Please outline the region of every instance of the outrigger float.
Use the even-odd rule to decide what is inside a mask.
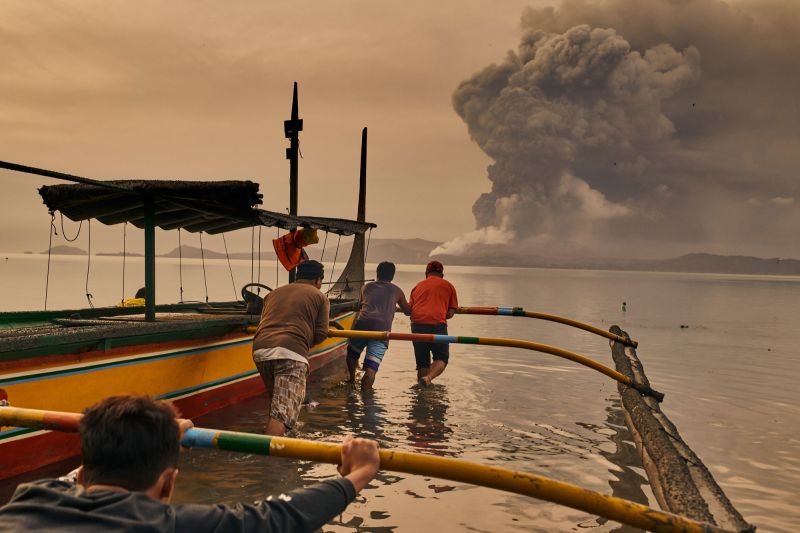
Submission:
[[[291,142],[286,154],[290,162],[290,208],[288,214],[266,211],[257,207],[262,202],[258,184],[248,181],[198,182],[176,181],[102,181],[0,161],[0,168],[69,181],[73,184],[40,187],[39,191],[52,217],[58,211],[75,222],[96,219],[107,225],[128,223],[145,230],[145,305],[137,307],[109,307],[54,311],[0,312],[0,399],[15,405],[44,409],[55,407],[78,412],[109,395],[135,393],[173,401],[186,417],[196,417],[263,393],[263,384],[251,358],[253,336],[245,327],[258,323],[261,297],[248,290],[253,284],[269,290],[265,285],[249,283],[242,290],[243,301],[155,304],[155,228],[200,233],[219,234],[238,229],[265,226],[291,231],[300,228],[311,228],[341,236],[355,236],[350,256],[339,277],[330,285],[331,318],[348,327],[353,321],[360,287],[364,282],[365,233],[377,225],[365,221],[366,173],[366,127],[362,132],[361,165],[357,220],[297,215],[298,135],[304,125],[298,114],[297,87],[295,83],[291,119],[284,122],[285,135]],[[74,435],[26,428],[0,427],[0,480],[30,471],[78,454],[78,443]],[[346,340],[331,338],[311,349],[309,381],[320,381],[344,368]]]
[[[590,332],[608,339],[616,369],[612,369],[590,358],[553,346],[524,340],[450,335],[426,335],[391,332],[374,332],[334,329],[329,332],[330,337],[416,341],[439,343],[472,344],[510,347],[536,351],[567,359],[595,370],[615,380],[622,400],[625,422],[632,436],[655,497],[662,510],[704,524],[703,530],[675,523],[647,527],[592,511],[597,514],[651,531],[721,531],[754,532],[756,528],[747,522],[729,500],[706,466],[681,437],[676,427],[661,410],[659,404],[664,398],[664,394],[652,389],[636,350],[638,343],[616,325],[608,331],[564,317],[538,312],[527,311],[521,308],[475,307],[460,307],[455,313],[534,318],[564,324]]]

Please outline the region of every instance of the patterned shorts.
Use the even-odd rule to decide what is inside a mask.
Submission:
[[[292,359],[276,359],[255,363],[271,399],[270,412],[270,417],[283,423],[287,430],[292,429],[296,423],[299,416],[301,404],[305,396],[308,365]]]

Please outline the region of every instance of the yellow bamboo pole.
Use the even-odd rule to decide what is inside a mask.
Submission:
[[[483,337],[471,337],[444,335],[385,332],[330,329],[329,337],[370,339],[381,340],[398,340],[439,343],[471,344],[501,346],[525,349],[546,353],[570,360],[593,369],[623,384],[633,388],[641,393],[652,397],[659,401],[663,400],[664,395],[648,386],[637,382],[625,375],[590,358],[564,349],[536,342],[514,339]]]
[[[517,307],[510,308],[496,307],[458,307],[455,313],[460,314],[493,315],[496,316],[514,316],[531,318],[555,322],[581,329],[634,348],[638,346],[638,342],[634,341],[629,338],[618,335],[592,325],[580,322],[569,318],[556,315],[538,312],[530,311]]]
[[[716,526],[654,509],[638,503],[592,491],[542,476],[489,466],[456,459],[392,450],[380,450],[380,468],[384,470],[428,476],[486,487],[529,496],[559,504],[649,531],[661,533],[731,533]],[[220,449],[254,454],[269,455],[334,464],[339,464],[341,456],[341,444],[199,428],[193,428],[186,431],[182,442],[184,446]],[[0,406],[0,426],[31,427],[64,431],[76,431],[81,414],[73,413],[46,411]]]

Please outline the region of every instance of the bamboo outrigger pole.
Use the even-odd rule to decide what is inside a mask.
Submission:
[[[546,353],[574,361],[585,366],[592,368],[613,379],[661,402],[664,398],[664,394],[653,389],[648,385],[637,382],[625,375],[594,360],[576,353],[556,347],[535,342],[515,339],[423,334],[331,329],[328,337],[353,338],[383,340],[398,340],[437,343],[460,344],[470,344],[502,346],[526,349]]]
[[[545,320],[563,324],[587,331],[628,346],[637,347],[639,342],[634,341],[629,338],[618,335],[597,327],[564,317],[539,312],[527,311],[520,307],[459,307],[455,309],[457,314],[467,314],[524,317]]]
[[[384,470],[430,476],[453,481],[467,483],[533,497],[559,504],[652,532],[727,533],[723,528],[654,509],[638,503],[600,493],[538,475],[518,472],[455,459],[402,451],[380,450],[380,468]],[[341,444],[200,428],[191,428],[184,433],[182,444],[187,447],[208,448],[336,464],[340,462]],[[35,410],[0,405],[0,426],[4,425],[73,432],[77,431],[82,414],[75,413]]]

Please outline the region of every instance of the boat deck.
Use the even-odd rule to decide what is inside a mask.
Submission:
[[[146,322],[143,314],[88,318],[55,318],[46,322],[0,330],[0,365],[14,361],[63,353],[67,351],[74,353],[109,349],[133,344],[162,342],[168,340],[184,340],[223,335],[239,331],[244,332],[245,327],[258,323],[258,315],[251,315],[241,312],[235,313],[180,313],[174,312],[158,313],[154,322]]]

